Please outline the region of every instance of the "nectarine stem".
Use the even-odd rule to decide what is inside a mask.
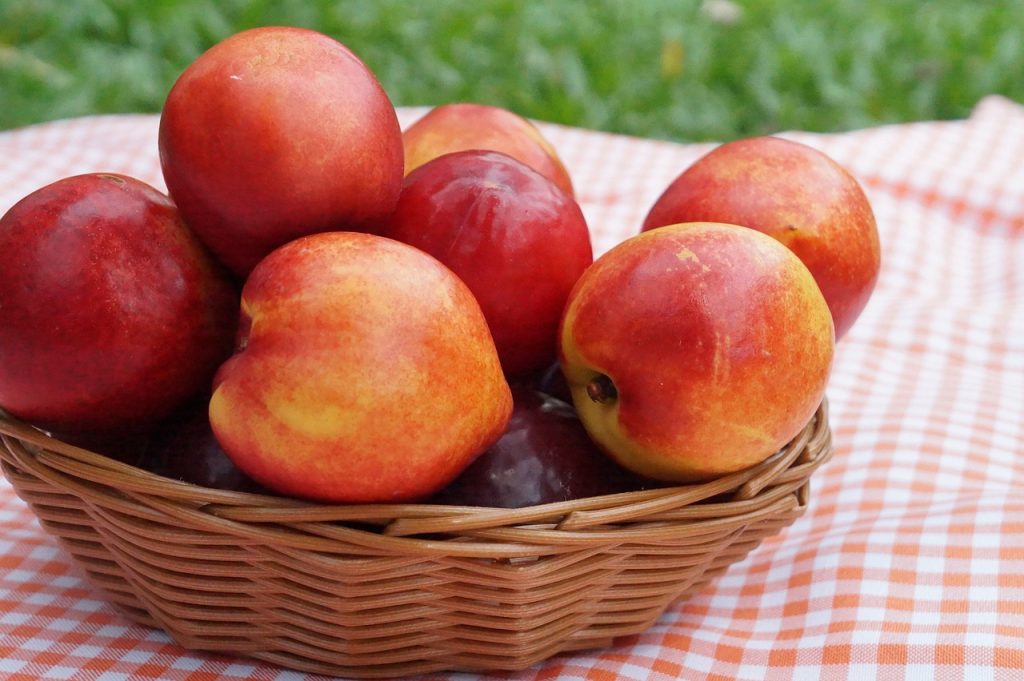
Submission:
[[[599,374],[592,379],[586,386],[587,395],[594,401],[600,403],[607,403],[617,399],[617,391],[611,379],[607,375]]]

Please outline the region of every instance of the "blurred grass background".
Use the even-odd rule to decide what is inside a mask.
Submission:
[[[406,0],[71,0],[0,0],[0,129],[92,113],[158,111],[175,77],[205,48],[235,31],[258,25],[284,24],[314,27],[348,44],[375,72],[396,105],[428,105],[459,100],[498,104],[537,119],[642,136],[682,140],[719,140],[791,129],[836,131],[901,121],[965,117],[980,97],[996,92],[1024,102],[1024,3],[1019,0],[849,0],[776,2],[772,0],[556,0],[525,2],[510,0],[453,0],[433,2]]]

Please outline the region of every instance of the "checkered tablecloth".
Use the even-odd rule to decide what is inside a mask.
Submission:
[[[865,186],[876,212],[883,249],[883,268],[876,292],[856,326],[839,344],[829,391],[836,455],[813,479],[812,504],[807,514],[691,599],[667,612],[652,629],[601,652],[561,656],[526,671],[496,678],[537,679],[1023,679],[1024,663],[1024,107],[996,96],[982,100],[967,120],[896,125],[835,135],[786,134],[821,149],[850,169]],[[91,588],[4,481],[0,485],[0,678],[163,679],[173,680],[313,678],[255,662],[183,650],[162,633],[132,624]],[[710,146],[682,145],[546,125],[542,126],[571,171],[598,253],[637,231],[646,211],[670,180]],[[123,172],[163,188],[157,157],[155,116],[114,116],[71,120],[0,133],[0,213],[29,191],[63,176],[97,170]],[[406,125],[422,112],[403,108],[401,118]]]

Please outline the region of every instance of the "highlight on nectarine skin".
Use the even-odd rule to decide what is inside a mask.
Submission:
[[[791,249],[810,270],[830,307],[838,340],[849,331],[869,300],[880,271],[880,245],[874,214],[864,190],[850,172],[830,157],[808,145],[777,137],[757,137],[723,143],[685,169],[666,189],[651,208],[643,224],[643,231],[675,223],[706,221],[743,225],[771,236]]]
[[[567,302],[560,333],[560,360],[580,417],[594,441],[620,464],[642,475],[668,481],[707,480],[757,464],[782,447],[804,427],[822,400],[832,362],[835,335],[828,307],[810,272],[793,253],[768,236],[739,226],[713,223],[692,223],[662,227],[628,239],[601,256],[581,277]]]

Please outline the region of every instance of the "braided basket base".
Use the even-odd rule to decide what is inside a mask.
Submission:
[[[55,440],[0,413],[0,465],[16,491],[98,588],[134,620],[163,630],[185,648],[245,655],[301,671],[349,677],[385,677],[445,670],[519,670],[564,651],[607,647],[615,637],[643,632],[671,605],[699,588],[803,513],[809,498],[808,478],[832,453],[825,403],[793,442],[758,466],[703,484],[618,494],[513,510],[411,504],[326,506],[267,496],[207,489],[167,479]]]

